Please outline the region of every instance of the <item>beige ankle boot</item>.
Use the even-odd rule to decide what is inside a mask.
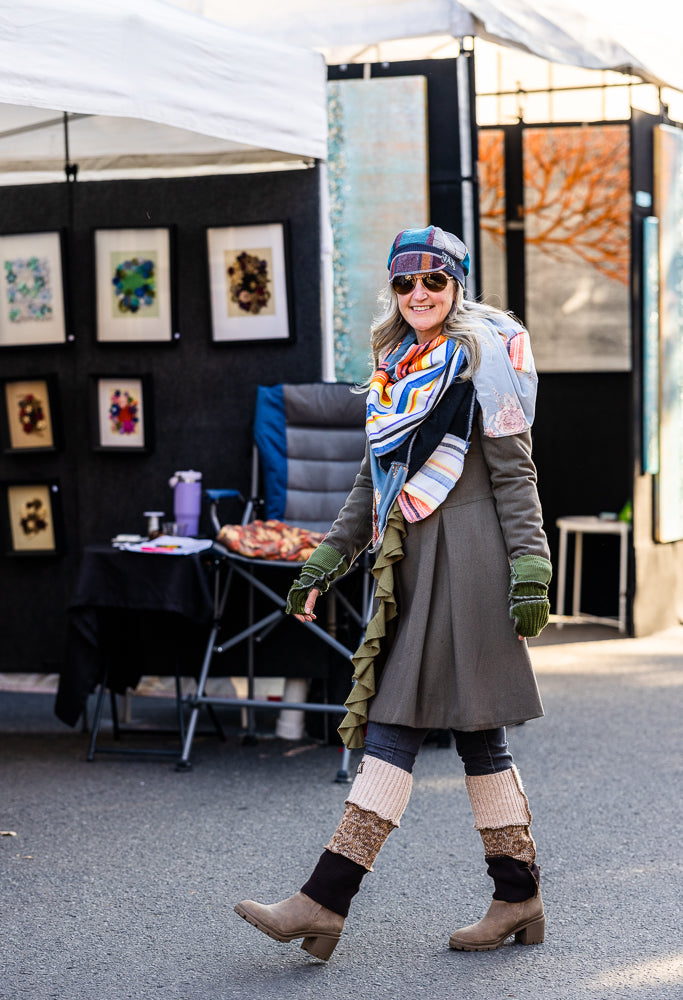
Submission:
[[[539,871],[535,863],[535,843],[530,833],[531,813],[517,768],[513,767],[504,771],[482,776],[466,776],[466,784],[477,830],[481,836],[489,869],[495,884],[494,899],[485,917],[476,923],[455,931],[450,937],[449,947],[460,950],[490,950],[500,947],[511,934],[524,945],[542,943],[545,935],[545,919],[538,881]]]
[[[527,945],[543,943],[545,934],[545,919],[540,891],[536,895],[522,902],[512,903],[501,900],[493,899],[487,914],[478,922],[455,931],[449,939],[449,947],[456,950],[475,951],[493,950],[502,946],[506,939],[514,933],[516,942]]]
[[[304,937],[302,948],[316,957],[325,960],[329,959],[340,938],[351,898],[358,891],[363,874],[371,870],[378,853],[392,830],[398,826],[411,791],[412,776],[398,767],[366,755],[362,760],[346,801],[346,807],[340,823],[311,876],[299,892],[280,903],[265,905],[248,899],[233,907],[239,915],[264,933],[279,941],[288,942]]]
[[[247,899],[234,906],[235,912],[267,935],[279,941],[288,943],[299,938],[304,938],[301,947],[315,957],[325,960],[329,959],[341,936],[345,921],[343,917],[325,908],[302,893],[298,892],[284,901],[267,906]]]

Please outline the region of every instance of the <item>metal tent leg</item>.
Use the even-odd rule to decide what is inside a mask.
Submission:
[[[97,695],[90,741],[88,753],[86,759],[89,763],[94,760],[96,744],[100,726],[104,698],[106,691],[107,674],[106,670],[100,682],[100,686]]]
[[[350,752],[349,748],[345,747],[343,753],[341,766],[334,780],[337,783],[348,783],[352,780],[349,775],[349,770]]]
[[[200,705],[196,700],[192,706],[181,756],[176,765],[176,770],[189,770],[192,766],[189,759],[200,710]],[[210,633],[197,686],[197,693],[195,697],[203,697],[215,643],[219,628],[218,624],[214,624]]]

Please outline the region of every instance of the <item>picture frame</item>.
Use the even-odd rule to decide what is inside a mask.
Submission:
[[[1,485],[3,514],[2,523],[2,540],[5,555],[19,557],[55,556],[63,553],[63,516],[60,483],[55,479],[25,481],[3,481]]]
[[[95,284],[96,338],[99,343],[169,343],[180,338],[175,328],[174,275],[174,232],[172,227],[144,227],[135,229],[115,228],[95,229],[93,235],[93,257],[95,264]]]
[[[658,124],[654,129],[654,199],[653,214],[658,220],[658,253],[659,277],[657,303],[658,317],[658,410],[659,464],[654,483],[654,540],[660,544],[683,540],[683,442],[681,431],[683,424],[683,402],[680,385],[680,373],[683,369],[683,317],[680,306],[683,289],[683,272],[680,263],[683,258],[683,235],[680,210],[681,198],[680,178],[683,174],[683,136],[677,128]]]
[[[149,454],[153,449],[153,421],[152,380],[150,374],[128,375],[98,375],[90,376],[90,407],[92,443],[93,450],[100,452],[119,452]]]
[[[659,349],[659,297],[660,293],[659,254],[659,218],[650,216],[643,219],[642,226],[643,245],[642,326],[643,333],[642,340],[642,454],[641,459],[643,474],[658,475],[660,468],[660,407],[659,390],[660,380]]]
[[[263,224],[223,227],[209,227],[206,231],[212,342],[217,343],[292,341],[292,316],[288,259],[288,226],[283,221]]]
[[[57,376],[52,374],[21,378],[1,378],[0,428],[3,451],[7,454],[32,454],[38,452],[54,452],[62,447],[62,435]]]
[[[63,262],[64,256],[63,250],[64,236],[60,231],[0,234],[0,347],[40,347],[63,344],[74,339],[72,335],[67,335],[65,282]]]

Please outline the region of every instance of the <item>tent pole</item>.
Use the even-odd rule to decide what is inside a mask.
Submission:
[[[68,112],[64,111],[63,116],[65,155],[65,162],[64,166],[67,185],[67,207],[69,228],[73,228],[73,209],[74,211],[72,185],[76,182],[78,170],[78,164],[71,163],[69,149],[69,117]]]
[[[474,144],[476,140],[476,119],[475,104],[471,66],[474,52],[463,48],[463,39],[460,39],[460,53],[456,61],[458,96],[458,120],[460,155],[461,202],[463,241],[472,250],[470,272],[467,278],[467,288],[475,297],[479,291],[477,240],[478,230],[478,214],[476,202],[475,165],[477,159]]]

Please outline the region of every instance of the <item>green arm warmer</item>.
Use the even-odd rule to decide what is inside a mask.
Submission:
[[[349,567],[348,560],[333,547],[322,542],[315,550],[303,567],[298,577],[292,585],[287,596],[286,613],[291,614],[305,614],[304,608],[307,596],[312,589],[316,589],[323,593],[327,591],[331,582],[346,573]]]
[[[549,622],[550,606],[547,595],[549,582],[552,576],[552,567],[550,562],[543,557],[534,555],[523,555],[514,560],[511,567],[511,580],[509,596],[510,602],[510,617],[514,621],[516,634],[529,638],[537,637]]]

